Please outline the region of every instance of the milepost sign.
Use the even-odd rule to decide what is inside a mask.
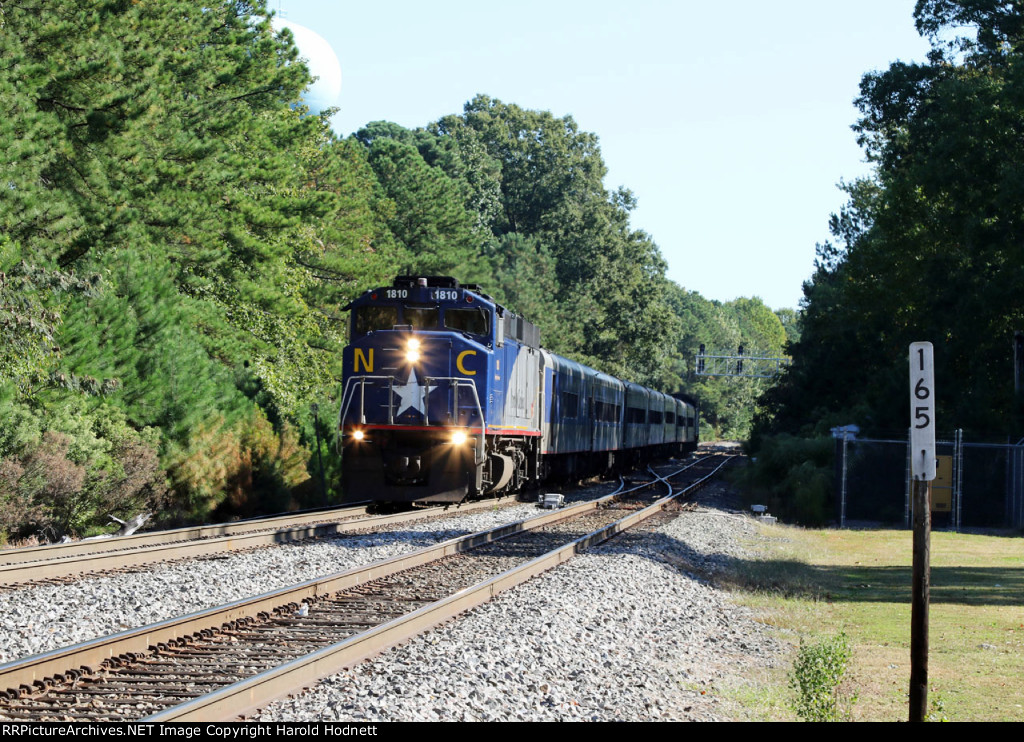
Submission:
[[[911,451],[912,477],[917,480],[932,481],[936,476],[935,432],[935,405],[933,347],[931,342],[915,342],[910,345],[909,362],[910,371]]]

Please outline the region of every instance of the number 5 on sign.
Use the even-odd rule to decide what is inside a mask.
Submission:
[[[912,474],[915,479],[930,481],[936,477],[935,434],[935,405],[933,347],[930,342],[915,342],[910,345],[909,361],[910,371],[911,453]]]

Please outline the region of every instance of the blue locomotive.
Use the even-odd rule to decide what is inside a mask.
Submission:
[[[446,277],[398,276],[391,286],[368,291],[351,303],[351,344],[344,349],[343,391],[338,434],[343,452],[343,483],[347,499],[399,502],[460,502],[467,498],[515,491],[550,477],[579,478],[633,465],[646,458],[690,451],[697,446],[698,416],[696,401],[683,395],[671,396],[606,375],[542,349],[537,327],[503,307],[477,287]]]

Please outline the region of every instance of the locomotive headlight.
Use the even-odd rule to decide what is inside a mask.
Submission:
[[[416,338],[410,338],[407,342],[406,360],[411,363],[415,363],[420,359],[420,355],[419,351],[420,347],[420,341]]]
[[[362,441],[365,436],[364,431],[360,430],[355,430],[352,434],[353,439],[357,441]]]
[[[464,431],[458,430],[453,433],[451,439],[452,444],[456,445],[460,445],[465,443],[467,439],[467,435]]]

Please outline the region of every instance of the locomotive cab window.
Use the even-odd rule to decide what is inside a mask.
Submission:
[[[484,309],[477,307],[475,308],[446,308],[444,314],[444,326],[448,329],[483,336],[489,336],[489,313]]]
[[[389,330],[399,323],[399,314],[397,306],[377,305],[368,305],[356,309],[354,313],[354,329],[353,334],[357,336],[378,330]]]
[[[427,306],[407,305],[404,309],[404,315],[405,323],[409,325],[414,329],[437,329],[440,324],[440,309],[436,306]]]

